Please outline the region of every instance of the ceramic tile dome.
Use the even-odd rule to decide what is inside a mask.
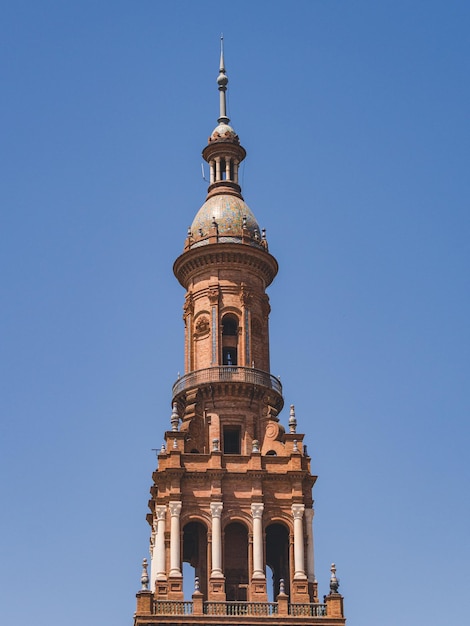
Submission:
[[[249,235],[257,241],[260,237],[260,229],[255,217],[249,207],[241,198],[234,195],[224,194],[219,194],[211,197],[204,203],[196,215],[191,227],[192,235],[196,241],[207,237],[214,220],[217,224],[219,241],[231,241],[236,242],[241,240],[244,218],[246,218],[245,226]]]
[[[209,138],[209,142],[224,140],[226,141],[228,140],[234,142],[239,143],[239,139],[234,129],[229,125],[225,123],[219,123],[217,127],[214,129]]]

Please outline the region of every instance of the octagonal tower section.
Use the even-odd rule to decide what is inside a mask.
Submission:
[[[278,413],[283,405],[282,388],[279,380],[270,373],[269,348],[269,300],[266,290],[278,271],[277,261],[269,252],[265,231],[261,230],[255,217],[243,198],[238,179],[239,165],[246,155],[233,128],[221,118],[202,153],[210,168],[210,183],[206,200],[195,216],[184,245],[184,252],[174,263],[174,274],[186,291],[184,307],[185,341],[185,373],[173,386],[173,398],[182,420],[181,430],[188,432],[185,452],[208,452],[218,445],[223,453],[250,454],[254,442],[262,440],[266,420]],[[211,428],[203,428],[209,419]]]

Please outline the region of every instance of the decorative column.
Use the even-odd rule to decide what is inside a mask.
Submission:
[[[314,567],[314,552],[313,529],[313,522],[314,512],[313,508],[307,508],[305,511],[306,524],[307,536],[307,576],[309,583],[313,584],[315,580]]]
[[[306,577],[304,567],[304,544],[303,521],[303,516],[305,508],[305,504],[292,504],[292,511],[294,519],[294,580],[299,579],[305,579]]]
[[[171,516],[170,537],[170,576],[175,577],[181,577],[180,554],[180,545],[181,541],[180,534],[180,515],[182,504],[180,501],[172,501],[168,503]]]
[[[211,578],[223,578],[222,563],[222,545],[221,522],[221,517],[223,506],[223,502],[214,502],[210,504],[212,519],[212,561]]]
[[[210,184],[213,184],[215,181],[215,162],[216,161],[212,160],[209,162],[210,170]]]
[[[183,308],[183,317],[185,325],[186,360],[185,369],[186,373],[191,372],[194,360],[193,351],[192,324],[193,322],[194,306],[192,295],[189,291],[186,295],[185,302]]]
[[[221,180],[221,161],[220,157],[216,157],[215,159],[216,167],[216,182]]]
[[[265,577],[263,551],[263,541],[262,522],[262,518],[264,507],[264,503],[251,503],[251,511],[253,518],[253,579],[264,579]]]
[[[157,577],[156,561],[157,549],[156,545],[157,539],[157,519],[154,519],[153,523],[151,539],[150,548],[151,563],[150,572],[150,591],[154,592],[155,588],[155,584]]]
[[[235,159],[234,160],[233,164],[234,178],[234,182],[238,184],[238,177],[239,161]]]
[[[242,307],[244,324],[244,363],[240,361],[245,367],[250,367],[251,363],[251,351],[250,347],[251,342],[250,331],[250,306],[253,299],[253,295],[243,282],[241,285],[240,296]],[[240,358],[241,360],[241,353]]]
[[[219,288],[217,284],[209,285],[209,291],[208,295],[211,307],[211,366],[215,366],[219,364],[218,353],[218,343],[217,339],[218,335],[218,324],[217,320],[218,316]]]
[[[155,566],[156,572],[155,576],[156,580],[166,580],[165,550],[165,534],[166,512],[166,505],[159,505],[155,507],[155,512],[157,520],[156,545],[155,544],[156,553]]]

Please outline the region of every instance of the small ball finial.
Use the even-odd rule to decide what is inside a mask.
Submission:
[[[226,73],[224,59],[223,35],[221,35],[220,42],[220,49],[221,53],[220,56],[219,75],[217,80],[218,86],[224,88],[228,83],[228,79]]]
[[[280,584],[279,593],[283,595],[285,595],[285,581],[282,577],[280,580]]]

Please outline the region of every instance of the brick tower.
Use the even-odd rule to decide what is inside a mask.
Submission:
[[[344,626],[343,601],[332,565],[329,593],[320,604],[314,572],[312,488],[317,478],[310,473],[310,459],[303,444],[304,435],[298,433],[294,407],[290,407],[287,430],[278,419],[284,403],[281,382],[270,373],[268,320],[270,307],[266,289],[277,275],[278,263],[269,252],[266,236],[242,196],[237,171],[246,154],[226,114],[227,79],[222,49],[218,82],[220,109],[218,123],[202,153],[211,170],[207,197],[188,231],[183,253],[174,261],[174,274],[186,291],[184,307],[185,345],[185,373],[173,386],[172,413],[153,479],[148,520],[151,527],[150,573],[145,559],[134,626],[165,624],[237,625],[276,623],[280,625],[313,624]]]

